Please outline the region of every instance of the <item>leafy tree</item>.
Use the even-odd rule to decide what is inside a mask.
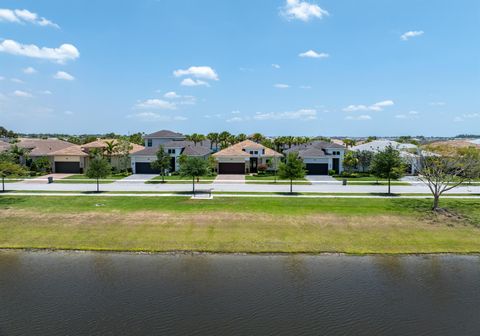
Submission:
[[[224,131],[219,134],[219,138],[218,139],[220,143],[222,148],[224,148],[228,147],[228,142],[231,136],[230,132]]]
[[[133,147],[129,140],[125,139],[119,139],[117,145],[117,152],[119,156],[120,168],[121,171],[127,172],[128,170],[129,161],[130,157],[130,152],[133,148]]]
[[[350,173],[351,172],[356,168],[359,162],[359,161],[354,152],[349,151],[349,152],[346,153],[344,157],[343,166],[345,167],[346,171]]]
[[[384,150],[379,152],[375,154],[372,161],[371,170],[374,175],[380,178],[388,178],[388,194],[392,193],[391,192],[391,179],[397,179],[403,176],[405,168],[404,162],[400,156],[400,152],[391,146],[387,146]]]
[[[187,136],[186,135],[186,139],[195,143],[193,144],[195,145],[200,142],[204,140],[205,140],[205,136],[201,134],[195,133],[192,134]]]
[[[272,140],[267,138],[264,138],[261,142],[262,145],[269,148],[273,149],[275,146]]]
[[[186,157],[185,159],[180,161],[180,169],[179,171],[181,176],[192,177],[192,191],[195,195],[195,179],[198,177],[203,176],[209,173],[209,162],[205,159],[197,157]]]
[[[117,151],[118,144],[116,140],[113,140],[109,141],[105,141],[105,144],[104,151],[108,159],[110,164],[111,164],[111,161],[112,157]]]
[[[429,188],[434,198],[432,208],[433,212],[439,210],[439,200],[443,193],[453,189],[465,182],[480,176],[480,151],[474,148],[459,149],[455,154],[446,154],[441,155],[435,154],[426,155],[422,152],[420,155],[420,162],[419,179],[425,183]]]
[[[156,160],[152,162],[150,164],[153,169],[160,170],[160,173],[162,177],[162,184],[164,181],[165,172],[170,169],[171,162],[171,158],[169,154],[166,153],[163,146],[160,146],[156,154]]]
[[[112,168],[108,161],[103,157],[100,155],[96,155],[90,162],[89,166],[86,172],[86,177],[96,179],[97,190],[95,191],[99,192],[99,179],[102,179],[108,177],[111,173]]]
[[[48,157],[41,157],[39,158],[34,160],[30,166],[31,170],[38,172],[49,172],[51,171],[51,167],[52,165]]]
[[[11,138],[16,138],[19,136],[16,133],[1,126],[0,127],[0,137]]]
[[[2,179],[2,192],[6,191],[5,190],[5,178],[11,176],[23,176],[28,174],[26,173],[28,173],[26,169],[20,165],[11,161],[4,160],[0,160],[0,176]]]
[[[356,140],[350,139],[344,139],[343,142],[345,144],[346,148],[347,148],[355,146],[356,142]]]
[[[139,132],[128,136],[128,140],[131,144],[132,143],[139,145],[143,145],[144,143],[143,137],[143,133]]]
[[[365,172],[370,166],[374,155],[373,152],[365,150],[361,150],[363,151],[358,151],[354,152],[356,157],[358,161],[358,164],[361,168],[362,172]]]
[[[13,156],[14,160],[14,164],[15,163],[23,165],[25,164],[29,156],[30,150],[26,148],[19,147],[18,145],[14,144],[14,146],[13,144],[9,150],[9,151]]]
[[[375,136],[369,136],[365,141],[365,143],[367,143],[377,140],[377,137]]]
[[[235,141],[236,143],[241,142],[247,139],[247,138],[246,134],[242,133],[238,134],[235,138]]]
[[[278,174],[280,178],[285,179],[290,179],[290,193],[292,193],[293,187],[293,179],[298,179],[304,177],[306,173],[305,166],[302,159],[298,155],[298,153],[294,152],[293,153],[289,153],[287,157],[285,162],[280,163],[278,170]]]

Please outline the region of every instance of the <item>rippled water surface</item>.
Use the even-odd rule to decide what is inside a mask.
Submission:
[[[0,252],[0,335],[297,335],[480,335],[480,256],[378,257],[326,256],[236,256],[232,255],[194,256],[143,255],[99,253],[51,253],[7,252]]]

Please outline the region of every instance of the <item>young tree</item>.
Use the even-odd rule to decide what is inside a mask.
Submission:
[[[19,145],[13,144],[9,150],[9,152],[13,155],[14,159],[14,163],[16,163],[24,166],[29,156],[30,150],[22,147],[17,146]]]
[[[384,150],[379,152],[375,154],[372,161],[371,170],[374,175],[380,178],[388,178],[388,194],[392,193],[391,192],[391,179],[397,179],[403,176],[405,168],[404,162],[400,156],[400,152],[391,146],[387,146]]]
[[[111,164],[112,157],[117,151],[118,144],[116,140],[112,140],[110,141],[105,141],[105,145],[106,145],[104,149],[105,154],[107,157],[110,164]]]
[[[129,162],[130,156],[130,152],[133,148],[133,146],[128,140],[124,139],[119,139],[117,145],[117,153],[119,157],[120,166],[120,170],[126,172],[128,171]]]
[[[112,168],[108,161],[103,157],[100,155],[96,155],[90,162],[89,166],[86,172],[86,177],[96,179],[97,190],[95,191],[99,192],[99,179],[108,177],[111,173]]]
[[[30,167],[30,168],[32,171],[41,172],[50,172],[51,170],[52,164],[48,158],[44,156],[34,160],[33,161]]]
[[[288,155],[285,162],[280,163],[278,170],[278,174],[280,178],[285,179],[290,179],[290,193],[292,193],[293,187],[293,179],[303,178],[305,176],[306,172],[303,161],[296,152],[288,153]]]
[[[434,154],[426,155],[420,152],[420,162],[419,179],[428,186],[434,198],[432,208],[433,212],[439,210],[439,201],[442,194],[447,191],[451,190],[472,179],[480,176],[480,151],[473,148],[459,150],[454,154],[448,154],[440,155]]]
[[[344,167],[348,173],[352,172],[357,166],[359,162],[359,161],[356,157],[354,152],[353,152],[350,151],[345,154],[343,164]]]
[[[195,178],[205,175],[209,173],[209,162],[205,159],[197,157],[187,157],[180,161],[180,175],[183,176],[192,177],[192,191],[195,195]]]
[[[358,164],[361,168],[362,172],[365,172],[370,166],[373,158],[373,154],[371,151],[363,150],[361,151],[357,151],[355,152],[355,156],[357,159],[358,160]]]
[[[5,190],[5,178],[11,176],[22,176],[27,175],[28,171],[25,168],[18,164],[11,161],[2,161],[4,160],[0,161],[0,176],[2,179],[2,192],[6,191]]]
[[[151,162],[150,166],[154,169],[160,170],[160,173],[162,177],[162,183],[166,182],[164,180],[165,172],[170,169],[171,162],[171,158],[169,154],[165,152],[164,147],[160,146],[156,154],[156,158],[157,157],[155,161]]]

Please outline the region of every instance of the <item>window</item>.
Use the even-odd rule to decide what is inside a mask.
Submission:
[[[175,154],[175,149],[168,149],[168,154]]]
[[[152,139],[147,139],[147,147],[152,147]]]
[[[254,151],[254,154],[257,155],[258,153],[258,151]]]

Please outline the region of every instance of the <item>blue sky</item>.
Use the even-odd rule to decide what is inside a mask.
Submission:
[[[356,136],[379,135],[453,135],[461,133],[480,133],[480,2],[473,0],[448,1],[444,0],[344,0],[261,0],[227,1],[221,0],[41,1],[4,1],[0,5],[0,124],[20,132],[54,132],[85,133],[106,132],[129,133],[170,129],[187,133],[221,131],[251,133],[257,131],[271,135],[345,135]]]

